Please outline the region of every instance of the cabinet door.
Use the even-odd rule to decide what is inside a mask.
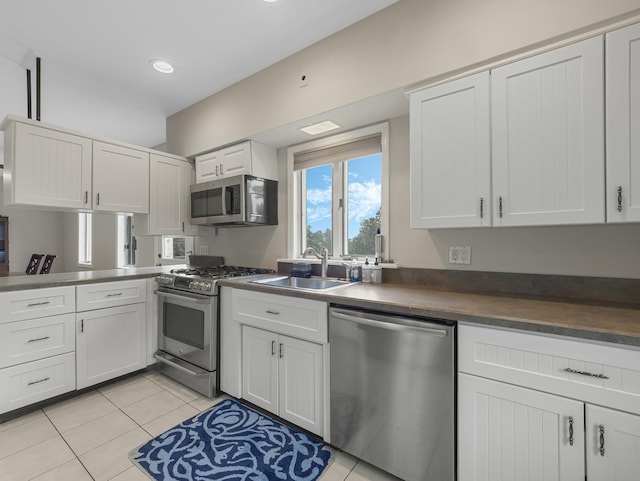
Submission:
[[[196,183],[201,183],[214,180],[220,177],[220,163],[222,156],[220,151],[215,151],[195,157]]]
[[[284,336],[280,336],[278,349],[279,363],[279,416],[305,429],[322,436],[323,428],[323,354],[321,345]]]
[[[492,70],[492,114],[493,224],[507,226],[594,223],[604,223],[604,53],[603,38],[600,36]]]
[[[92,167],[92,141],[86,138],[16,122],[13,150],[13,159],[5,159],[9,168],[5,170],[5,183],[9,169],[11,176],[13,198],[8,201],[16,204],[68,208],[90,208]]]
[[[586,405],[586,440],[587,474],[589,481],[640,481],[640,416],[633,415],[592,405]]]
[[[132,213],[149,213],[149,153],[116,145],[93,141],[93,210],[102,211]]]
[[[242,390],[243,398],[272,413],[278,413],[278,336],[270,332],[246,326],[243,326],[242,333]]]
[[[185,162],[151,153],[150,160],[150,176],[149,235],[180,235],[184,233],[184,219],[186,196],[184,192],[184,166]]]
[[[583,403],[503,383],[464,374],[458,374],[458,456],[460,481],[512,481],[516,480],[557,481],[584,481],[584,424]]]
[[[475,75],[412,94],[410,99],[411,171],[411,228],[419,228],[491,226],[490,203],[490,132],[489,71]]]
[[[81,389],[146,367],[146,340],[145,335],[146,307],[144,303],[139,303],[125,306],[94,310],[76,314],[76,321],[77,388]]]
[[[221,151],[220,166],[220,177],[227,177],[244,174],[251,174],[251,142],[245,142],[243,143],[226,148]]]
[[[635,25],[606,34],[606,69],[607,149],[607,222],[640,222],[640,137],[638,133],[640,129],[640,25]]]

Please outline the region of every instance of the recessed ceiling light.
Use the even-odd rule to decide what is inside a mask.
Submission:
[[[302,131],[310,135],[315,135],[329,131],[339,128],[340,126],[329,120],[318,123],[309,125],[300,129]]]
[[[279,0],[264,0],[264,2],[269,3],[274,3],[278,1]]]
[[[164,60],[155,59],[150,61],[151,66],[157,71],[164,74],[169,74],[174,72],[174,68],[172,64],[165,60]]]

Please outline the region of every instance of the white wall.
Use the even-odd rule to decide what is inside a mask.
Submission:
[[[172,116],[167,119],[167,142],[169,151],[190,155],[241,139],[254,137],[288,124],[399,88],[408,88],[523,55],[529,50],[540,48],[578,36],[592,35],[640,18],[640,0],[563,0],[542,0],[535,2],[528,0],[402,0],[396,4]],[[403,267],[462,269],[511,272],[640,278],[640,255],[634,255],[640,242],[640,225],[609,225],[558,227],[415,230],[409,229],[409,141],[407,116],[393,119],[390,124],[390,187],[391,237],[388,241],[390,256]],[[273,228],[219,229],[217,237],[211,239],[211,253],[225,256],[228,262],[272,267],[277,257],[286,257],[286,183],[282,154],[284,145],[278,145],[280,157],[280,226]],[[472,265],[454,266],[447,263],[449,245],[471,245]],[[296,73],[302,68],[308,72],[309,86],[299,89]]]
[[[615,23],[621,18],[640,14],[640,0],[561,0],[403,0],[174,115],[167,119],[167,145],[170,152],[189,156],[262,133],[294,122],[387,92],[430,81],[518,54],[525,50],[544,45]],[[306,72],[310,83],[302,89],[298,84],[298,74],[301,70]]]
[[[32,254],[51,254],[57,256],[53,263],[51,272],[64,272],[64,266],[66,258],[65,245],[65,232],[63,213],[32,210],[3,206],[3,186],[0,180],[0,215],[9,216],[9,267],[11,273],[20,273],[24,274]]]
[[[41,121],[79,131],[95,136],[104,137],[147,147],[165,143],[165,117],[154,98],[128,94],[125,89],[99,78],[89,81],[85,75],[81,80],[72,70],[43,57],[42,61],[41,112]],[[2,84],[0,91],[0,120],[9,114],[27,117],[26,87],[26,70],[13,60],[0,56],[0,77]],[[35,85],[33,85],[32,114],[35,120]],[[32,82],[35,82],[35,72],[32,71]],[[4,142],[0,133],[0,145]]]

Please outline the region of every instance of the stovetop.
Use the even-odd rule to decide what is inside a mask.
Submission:
[[[217,266],[190,266],[186,268],[173,269],[167,274],[163,274],[155,278],[156,282],[162,287],[168,289],[173,289],[212,296],[216,294],[216,280],[227,278],[247,276],[274,273],[275,271],[270,269],[236,266],[221,265]]]

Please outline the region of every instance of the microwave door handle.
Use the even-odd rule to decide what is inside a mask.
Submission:
[[[228,187],[225,187],[224,192],[223,211],[224,215],[230,215],[231,213],[231,209],[233,205],[232,198],[231,199],[233,189]]]

